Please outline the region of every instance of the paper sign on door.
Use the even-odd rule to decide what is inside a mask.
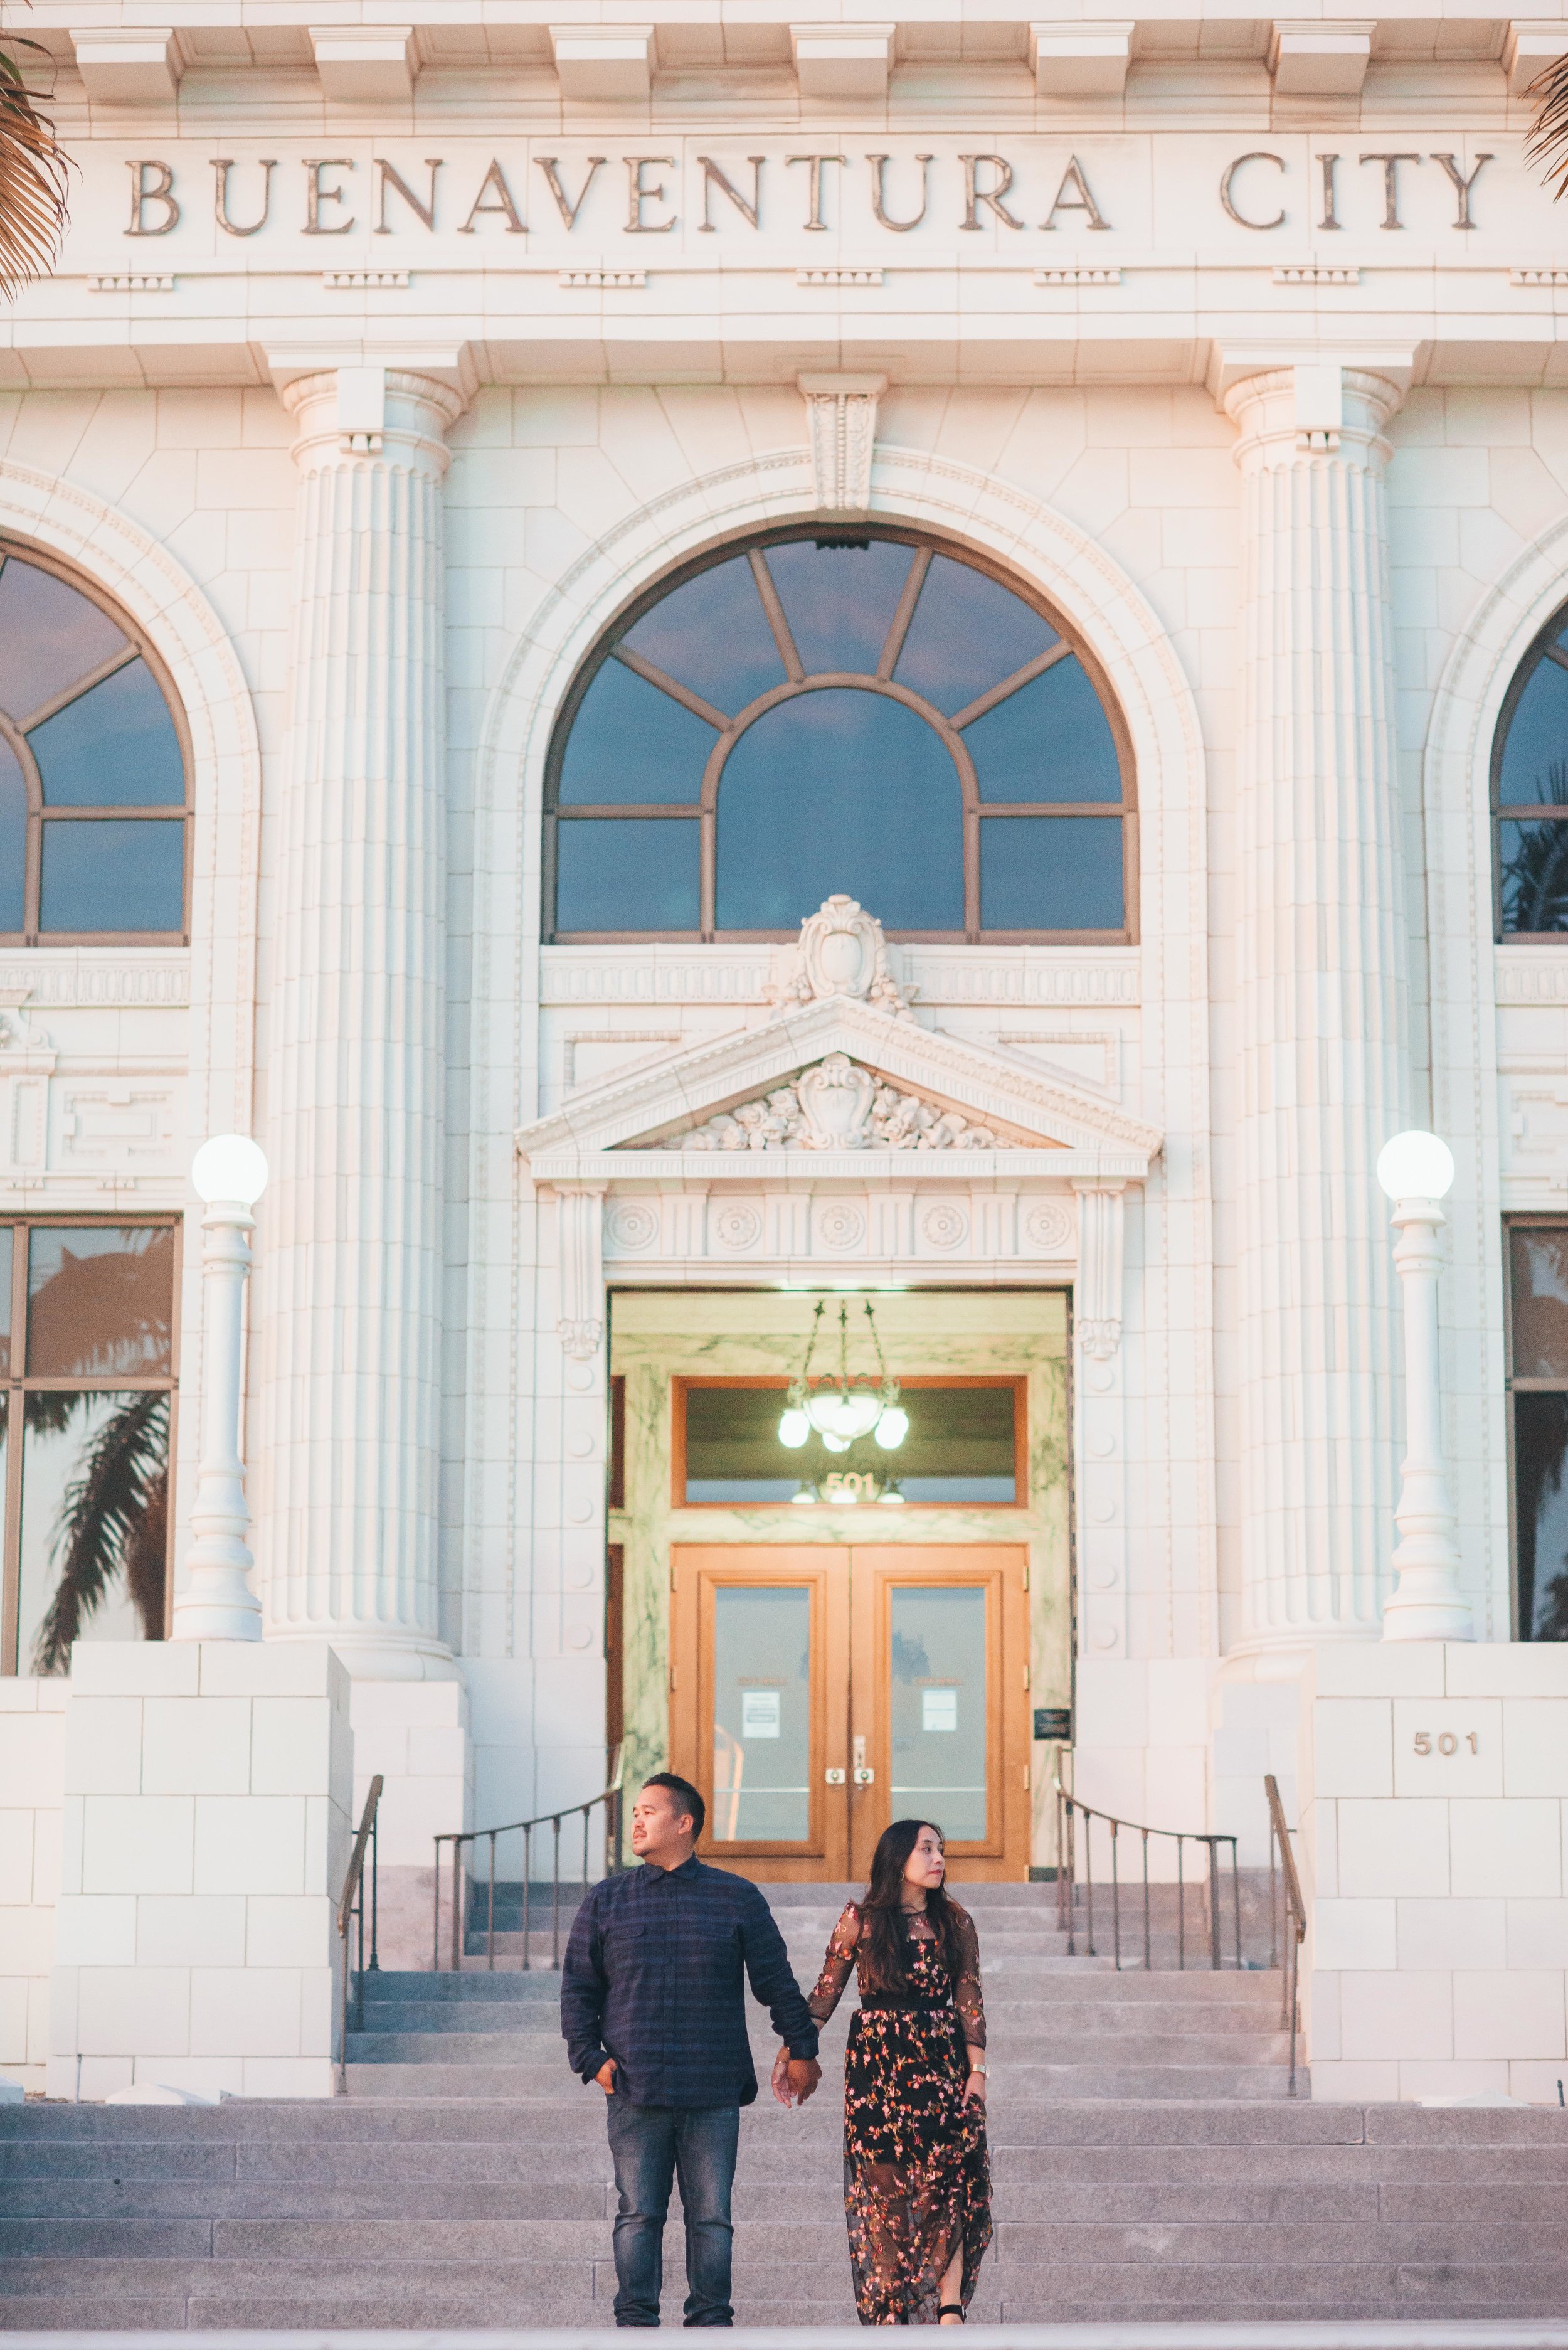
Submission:
[[[743,1739],[779,1739],[781,1735],[782,1692],[777,1690],[742,1690],[742,1734]]]

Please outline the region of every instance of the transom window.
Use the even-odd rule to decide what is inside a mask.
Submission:
[[[60,943],[96,938],[164,942],[184,932],[187,760],[171,695],[151,653],[127,619],[37,557],[0,547],[0,936],[16,944]]]
[[[180,1226],[168,1219],[132,1225],[44,1221],[0,1222],[0,1672],[57,1674],[67,1671],[74,1640],[164,1638],[170,1533],[168,1480],[176,1367],[173,1318]]]
[[[1568,611],[1556,614],[1521,668],[1506,700],[1494,746],[1493,789],[1498,899],[1497,918],[1499,936],[1559,933],[1568,931]]]
[[[1082,648],[1033,602],[968,557],[895,530],[842,535],[779,532],[742,551],[724,551],[641,600],[596,650],[571,694],[553,746],[546,791],[546,931],[556,939],[788,937],[835,890],[871,904],[888,929],[912,939],[1127,940],[1136,849],[1126,749]]]

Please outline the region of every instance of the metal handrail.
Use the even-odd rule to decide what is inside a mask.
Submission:
[[[1279,1965],[1280,1912],[1276,1886],[1282,1884],[1287,1963],[1284,1970],[1281,2024],[1290,2034],[1289,2095],[1296,2095],[1296,2058],[1299,1966],[1299,1952],[1307,1930],[1306,1910],[1276,1779],[1265,1773],[1264,1785],[1270,1814],[1271,1834],[1270,1876],[1271,1967]]]
[[[534,1831],[547,1825],[552,1829],[552,1969],[560,1969],[560,1854],[562,1822],[582,1815],[583,1884],[587,1882],[591,1814],[604,1805],[607,1857],[611,1874],[620,1866],[623,1747],[615,1748],[607,1786],[579,1805],[483,1830],[442,1833],[435,1835],[432,1937],[432,1970],[441,1971],[441,1846],[453,1846],[452,1874],[451,1966],[460,1970],[463,1954],[463,1847],[488,1839],[486,1964],[493,1971],[496,1846],[499,1836],[522,1833],[524,1840],[523,1887],[523,1970],[531,1968],[532,1835]]]
[[[1053,1778],[1057,1800],[1057,1926],[1067,1934],[1067,1955],[1075,1955],[1076,1910],[1081,1888],[1086,1925],[1085,1954],[1099,1955],[1095,1941],[1092,1823],[1098,1822],[1108,1831],[1113,1953],[1116,1969],[1122,1970],[1122,1894],[1119,1840],[1123,1834],[1137,1836],[1140,1843],[1143,1942],[1141,1964],[1145,1971],[1152,1968],[1152,1938],[1148,1852],[1150,1836],[1171,1837],[1177,1846],[1178,1969],[1187,1968],[1185,1844],[1190,1842],[1207,1848],[1210,1968],[1220,1970],[1227,1962],[1222,1953],[1220,1846],[1230,1846],[1234,1947],[1231,1963],[1239,1970],[1242,1966],[1237,1838],[1234,1835],[1152,1828],[1108,1814],[1083,1803],[1064,1786],[1058,1771]],[[1083,1872],[1079,1875],[1078,1819],[1083,1823]]]
[[[353,1970],[356,1978],[356,2010],[358,2028],[363,2028],[364,1976],[368,1970],[379,1970],[379,1804],[384,1784],[381,1773],[372,1777],[337,1908],[337,1932],[343,1945],[340,1993],[338,2087],[346,2093],[347,2082],[349,1991],[348,1939],[350,1921],[358,1919],[358,1965]],[[365,1866],[368,1846],[369,1854],[370,1909],[370,1952],[368,1967],[365,1956]]]

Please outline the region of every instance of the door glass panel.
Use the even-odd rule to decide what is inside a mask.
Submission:
[[[890,1594],[890,1794],[893,1817],[919,1815],[939,1827],[949,1841],[982,1841],[987,1833],[986,1593],[981,1587],[894,1587]]]
[[[810,1591],[798,1586],[720,1586],[714,1592],[712,1841],[721,1844],[740,1841],[806,1841],[810,1832]]]

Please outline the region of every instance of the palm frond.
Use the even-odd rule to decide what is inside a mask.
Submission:
[[[1544,932],[1568,931],[1568,824],[1558,822],[1532,824],[1526,819],[1509,819],[1518,825],[1517,845],[1501,865],[1501,885],[1505,931]],[[1568,763],[1550,762],[1542,806],[1568,806]]]
[[[170,1399],[159,1391],[131,1397],[93,1437],[81,1475],[66,1491],[51,1550],[60,1575],[54,1597],[37,1632],[32,1667],[41,1676],[67,1669],[71,1644],[104,1602],[117,1575],[123,1574],[147,1638],[162,1638],[162,1535],[166,1528]]]
[[[78,1410],[87,1399],[82,1391],[36,1390],[26,1393],[24,1409],[25,1427],[28,1431],[39,1434],[54,1434],[65,1432]]]
[[[0,290],[12,295],[20,286],[47,274],[54,263],[67,216],[67,182],[68,161],[57,140],[52,121],[43,113],[24,82],[23,69],[13,51],[18,47],[45,53],[40,45],[9,34],[7,49],[0,50]]]

